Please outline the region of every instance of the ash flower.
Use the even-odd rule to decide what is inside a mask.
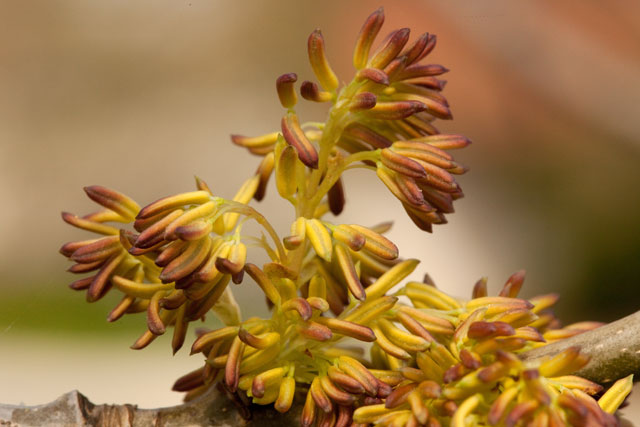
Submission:
[[[599,327],[598,322],[582,322],[562,327],[551,310],[559,296],[552,294],[527,299],[517,298],[525,277],[523,270],[510,276],[498,296],[488,296],[485,278],[474,284],[471,300],[456,299],[437,288],[427,274],[423,283],[404,280],[417,268],[418,260],[400,258],[397,246],[383,235],[392,223],[368,227],[355,224],[336,224],[322,218],[328,211],[338,216],[346,205],[342,174],[353,168],[371,169],[401,203],[418,228],[429,231],[454,211],[453,202],[464,195],[454,177],[467,171],[449,152],[467,146],[471,141],[460,135],[442,135],[432,123],[437,119],[452,119],[440,76],[449,70],[440,65],[421,63],[435,47],[436,36],[425,33],[409,45],[409,29],[393,30],[375,51],[371,49],[385,19],[381,8],[367,18],[357,39],[352,61],[357,71],[353,80],[342,88],[328,61],[322,32],[315,30],[308,39],[309,62],[318,82],[301,82],[300,93],[304,100],[332,103],[326,123],[301,122],[295,108],[297,75],[289,72],[276,79],[276,91],[284,109],[279,131],[256,137],[233,135],[231,141],[262,157],[255,174],[245,182],[231,200],[215,196],[205,182],[196,178],[197,190],[162,198],[141,208],[125,195],[99,186],[85,187],[88,196],[103,208],[82,218],[65,212],[62,219],[77,227],[99,234],[100,238],[64,244],[60,252],[75,262],[69,271],[91,275],[70,284],[74,290],[87,290],[87,301],[96,301],[114,287],[125,295],[108,316],[109,322],[129,313],[146,313],[146,329],[131,348],[142,349],[173,325],[172,347],[175,354],[185,343],[190,322],[204,321],[213,312],[224,325],[197,329],[190,353],[203,355],[204,366],[179,378],[172,389],[186,393],[185,400],[194,399],[216,383],[243,402],[272,406],[281,413],[291,409],[296,392],[307,393],[300,423],[305,426],[388,425],[399,426],[534,425],[617,425],[613,415],[630,391],[632,378],[621,379],[596,402],[601,386],[573,374],[589,361],[576,346],[543,361],[532,362],[519,359],[522,352]],[[251,199],[262,200],[272,174],[278,194],[296,208],[289,234],[281,239],[269,222],[249,204]],[[268,316],[243,318],[228,283],[259,287],[271,311]],[[248,220],[256,221],[262,227],[260,236],[247,236],[241,231]],[[260,248],[269,259],[259,267],[253,262],[253,249]]]
[[[410,218],[423,230],[431,231],[432,225],[446,222],[444,214],[453,213],[453,201],[464,195],[453,176],[466,172],[466,168],[455,161],[448,151],[465,147],[471,142],[461,135],[442,135],[431,123],[436,119],[452,119],[446,98],[440,93],[446,82],[437,78],[448,71],[444,66],[420,63],[435,48],[436,36],[424,33],[412,45],[407,45],[410,31],[406,28],[392,32],[372,54],[371,47],[384,21],[384,14],[381,8],[369,16],[359,34],[354,52],[354,65],[358,71],[353,81],[340,89],[337,78],[326,57],[324,38],[318,29],[308,39],[309,62],[320,85],[305,80],[300,88],[303,99],[318,102],[332,102],[328,125],[301,124],[295,109],[297,98],[293,89],[298,77],[292,73],[279,76],[276,85],[281,104],[288,110],[281,122],[281,138],[277,132],[257,137],[232,136],[232,141],[258,155],[274,155],[275,169],[281,195],[293,202],[296,198],[310,197],[299,183],[307,175],[324,184],[314,196],[319,199],[325,196],[332,212],[339,215],[344,204],[344,190],[338,175],[347,168],[362,167],[375,169],[379,178],[402,203]],[[324,169],[329,168],[323,177],[313,170]],[[294,152],[300,162],[300,167],[296,167]]]

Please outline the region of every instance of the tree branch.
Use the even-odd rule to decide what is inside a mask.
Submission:
[[[601,384],[607,384],[631,374],[640,375],[640,311],[593,330],[573,337],[549,344],[527,352],[521,355],[522,360],[535,360],[552,356],[572,346],[577,346],[581,347],[581,352],[591,357],[590,362],[575,374]]]

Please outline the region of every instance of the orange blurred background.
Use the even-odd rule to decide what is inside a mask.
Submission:
[[[390,235],[405,256],[424,259],[420,273],[429,272],[440,288],[465,297],[478,277],[489,276],[490,289],[495,292],[512,272],[524,267],[528,272],[523,294],[561,292],[558,312],[568,322],[587,319],[609,321],[640,309],[640,191],[640,128],[637,117],[640,100],[640,3],[632,1],[481,0],[472,2],[402,1],[245,2],[231,1],[42,1],[0,3],[0,221],[3,237],[0,241],[0,298],[5,308],[0,315],[0,383],[14,383],[11,391],[0,391],[0,402],[38,404],[76,387],[95,401],[130,402],[149,407],[178,403],[179,396],[168,391],[174,378],[202,361],[171,358],[167,340],[136,353],[126,348],[145,326],[141,316],[111,325],[103,321],[114,299],[89,306],[65,286],[72,280],[66,260],[56,252],[61,244],[87,235],[64,224],[58,216],[62,210],[83,214],[94,208],[82,191],[83,185],[100,184],[125,192],[143,205],[162,196],[194,189],[193,174],[200,176],[221,196],[230,197],[259,161],[229,142],[229,133],[253,135],[277,130],[282,111],[275,93],[275,78],[286,72],[298,72],[299,81],[312,78],[306,55],[306,36],[318,26],[323,30],[331,64],[345,82],[352,77],[351,49],[363,19],[382,4],[387,17],[383,33],[402,26],[438,34],[438,46],[429,58],[450,68],[445,91],[456,120],[440,124],[441,130],[465,134],[475,142],[457,157],[472,170],[460,179],[467,198],[459,201],[448,225],[436,227],[432,236],[418,232],[398,204],[370,172],[346,175],[347,205],[341,221],[371,224],[393,218],[396,224]],[[256,205],[279,230],[286,230],[294,215],[270,185],[266,200]],[[234,289],[246,312],[264,311],[247,284]],[[324,106],[301,107],[304,120],[323,120]]]

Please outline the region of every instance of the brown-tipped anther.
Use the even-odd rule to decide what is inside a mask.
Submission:
[[[197,176],[195,176],[196,186],[197,189],[201,191],[205,191],[209,193],[210,195],[214,195],[207,183],[202,179]]]
[[[463,348],[460,352],[459,356],[462,363],[466,368],[471,369],[476,369],[480,367],[482,363],[482,361],[479,356],[473,353],[468,350]]]
[[[392,141],[367,127],[358,123],[353,123],[346,127],[343,135],[349,138],[366,143],[372,147],[373,149],[384,148],[391,146]]]
[[[316,102],[327,102],[331,100],[332,96],[330,92],[321,91],[317,84],[313,82],[307,81],[303,81],[300,88],[300,92],[302,97],[306,100]]]
[[[148,346],[151,342],[157,338],[157,335],[155,335],[148,330],[146,330],[130,347],[131,349],[138,350],[142,349]]]
[[[66,257],[70,257],[75,251],[84,246],[91,243],[95,242],[97,240],[93,240],[77,241],[65,243],[59,250],[59,253]]]
[[[334,318],[322,317],[318,317],[315,321],[330,328],[333,332],[351,337],[364,342],[372,342],[376,340],[376,337],[373,331],[368,327],[352,322]]]
[[[422,77],[427,77],[438,76],[443,74],[449,71],[446,67],[436,64],[414,64],[405,68],[397,77],[400,80],[404,80]]]
[[[315,403],[322,411],[326,413],[330,412],[333,408],[331,401],[328,397],[324,391],[322,386],[320,382],[320,378],[317,377],[312,381],[309,392],[313,399]]]
[[[198,220],[189,224],[177,227],[174,233],[177,238],[184,241],[193,241],[198,240],[206,236],[211,232],[213,227],[211,221]]]
[[[357,111],[368,110],[372,109],[376,104],[377,99],[376,95],[370,92],[362,92],[357,94],[353,97],[349,106],[350,111],[357,112]]]
[[[232,343],[229,351],[225,368],[225,383],[231,392],[235,392],[238,386],[239,374],[239,369],[242,358],[242,354],[244,349],[244,343],[236,336]]]
[[[446,384],[456,381],[462,378],[466,372],[464,364],[457,364],[452,366],[444,372],[443,378],[443,382]]]
[[[410,116],[420,111],[424,111],[427,107],[424,103],[417,101],[392,101],[388,102],[379,102],[371,109],[367,111],[367,115],[375,119],[386,120],[399,120]]]
[[[237,264],[225,258],[217,257],[215,264],[216,269],[222,273],[231,275],[239,273],[243,268],[244,266],[240,264]]]
[[[172,222],[180,217],[185,212],[181,209],[177,209],[143,230],[137,238],[134,245],[135,248],[146,249],[156,245],[164,241],[164,232],[167,226],[169,226]]]
[[[312,308],[305,298],[297,297],[286,301],[281,307],[283,311],[292,310],[298,312],[301,318],[306,321],[310,319],[313,313]]]
[[[162,271],[159,277],[163,283],[168,283],[177,281],[186,277],[198,269],[209,255],[209,251],[212,243],[209,237],[197,241],[191,242],[181,254],[170,262]]]
[[[391,82],[397,81],[397,77],[399,74],[405,67],[407,63],[407,59],[406,56],[399,56],[391,61],[383,70],[388,77]],[[394,87],[397,92],[398,88]]]
[[[277,142],[278,135],[277,131],[272,133],[263,135],[255,137],[250,137],[241,135],[233,134],[230,136],[232,141],[235,145],[241,146],[250,149],[267,149],[270,151],[275,143]],[[200,190],[211,191],[205,189],[199,188]]]
[[[298,324],[298,331],[303,335],[311,339],[318,341],[326,341],[332,338],[333,334],[329,328],[316,322],[312,321],[308,321]]]
[[[154,261],[158,267],[163,267],[167,265],[179,255],[184,251],[188,244],[187,242],[179,241],[175,241],[165,247],[156,258]]]
[[[386,398],[392,393],[393,389],[390,385],[380,380],[378,380],[378,388],[377,397],[380,398]]]
[[[346,391],[350,393],[361,394],[365,393],[365,389],[357,380],[335,367],[331,365],[328,369],[327,373],[329,378],[336,384]]]
[[[300,161],[313,170],[318,168],[318,155],[316,150],[312,143],[308,140],[299,124],[297,115],[293,113],[289,113],[282,118],[281,125],[282,132],[286,142],[296,149]]]
[[[81,218],[71,213],[67,212],[62,212],[61,215],[63,221],[75,227],[89,231],[101,234],[108,235],[116,235],[120,232],[117,228],[113,227],[89,220]]]
[[[415,62],[413,63],[418,62],[428,55],[435,47],[437,42],[437,36],[434,34],[430,34],[428,37],[426,45],[421,53],[414,61]]]
[[[516,298],[518,295],[523,283],[525,279],[526,271],[524,270],[520,270],[515,273],[509,277],[499,295],[505,297]]]
[[[103,206],[119,214],[124,218],[129,220],[135,218],[140,208],[138,204],[130,198],[120,192],[96,185],[84,187],[84,190],[90,199]]]
[[[183,392],[188,391],[198,387],[204,385],[204,375],[203,377],[204,367],[195,370],[177,379],[172,387],[172,391]]]
[[[395,408],[401,405],[406,402],[408,394],[417,388],[417,384],[412,383],[401,386],[398,387],[394,390],[386,397],[385,406],[386,408],[391,409]]]
[[[433,90],[442,91],[446,85],[447,80],[442,80],[435,77],[428,76],[424,77],[420,77],[409,79],[404,80],[405,83],[415,85]]]
[[[360,30],[355,46],[353,57],[353,64],[356,69],[360,69],[366,66],[368,59],[371,47],[384,22],[384,12],[382,7],[381,7],[368,16]]]
[[[168,310],[172,310],[176,309],[185,303],[187,300],[183,290],[176,290],[172,292],[167,296],[163,297],[159,302],[160,307],[164,308]]]
[[[69,284],[69,287],[74,290],[84,290],[88,288],[91,284],[94,278],[94,276],[90,276],[90,277],[79,279]]]
[[[294,84],[297,80],[297,75],[294,73],[288,73],[282,75],[277,78],[276,83],[276,87],[278,95],[281,105],[285,108],[292,108],[297,102],[297,96],[294,88]]]
[[[329,207],[330,211],[335,215],[339,215],[342,211],[344,207],[345,203],[345,199],[344,190],[341,178],[339,178],[336,182],[329,190],[327,195]]]
[[[332,237],[336,240],[345,244],[353,251],[359,251],[363,248],[366,243],[366,239],[364,235],[356,230],[352,227],[347,225],[342,224],[335,227],[332,231]]]
[[[75,250],[70,257],[74,261],[83,264],[88,264],[103,261],[113,255],[121,251],[120,240],[118,236],[108,236],[110,237],[105,237],[84,245]]]
[[[244,276],[244,270],[240,270],[239,272],[231,275],[231,279],[233,283],[237,285],[241,283],[242,283]]]
[[[111,286],[110,278],[125,256],[124,252],[114,255],[106,261],[99,271],[94,277],[87,291],[86,298],[87,302],[95,302],[104,296]]]
[[[434,280],[432,278],[429,274],[430,273],[425,273],[423,276],[422,284],[423,283],[433,287],[437,287]]]
[[[394,179],[397,187],[403,196],[403,200],[407,201],[410,204],[426,211],[434,211],[433,207],[427,204],[424,198],[422,190],[413,178],[399,173],[394,176]]]
[[[352,420],[353,414],[353,408],[346,406],[340,405],[337,409],[337,417],[335,423],[335,427],[346,427],[354,425]]]
[[[504,422],[505,427],[513,427],[521,421],[527,420],[536,410],[539,407],[540,403],[534,400],[527,400],[516,404],[510,412]]]
[[[414,178],[422,178],[426,177],[427,173],[422,165],[408,157],[398,154],[391,149],[382,149],[380,153],[382,165],[383,164],[390,169],[395,171],[403,175]]]
[[[375,376],[363,365],[355,359],[345,356],[341,356],[338,361],[338,368],[356,380],[362,385],[369,396],[376,397],[378,390],[379,382]]]
[[[156,335],[162,335],[167,330],[160,316],[160,310],[159,301],[162,296],[163,291],[155,293],[150,300],[149,304],[147,308],[147,326],[150,332]]]
[[[322,388],[325,393],[331,400],[337,404],[344,405],[352,405],[357,397],[340,389],[332,382],[328,376],[324,375],[320,377],[320,384]]]
[[[365,244],[363,249],[377,256],[386,260],[394,260],[398,257],[399,253],[397,246],[387,238],[376,232],[366,227],[355,224],[351,224],[350,227],[365,236]]]
[[[353,261],[349,252],[344,246],[339,244],[335,246],[334,251],[340,268],[343,274],[346,283],[349,290],[354,297],[360,301],[364,301],[366,297],[366,293],[356,271]]]
[[[407,59],[407,64],[411,65],[420,57],[424,50],[427,46],[429,39],[429,33],[424,33],[418,37],[412,45],[403,52]]]
[[[483,277],[475,283],[472,293],[472,299],[483,297],[485,297],[488,295],[487,288],[487,278]]]
[[[110,312],[107,317],[107,322],[113,322],[117,320],[122,317],[135,300],[135,297],[130,296],[126,294],[122,299]]]
[[[360,80],[368,80],[374,83],[386,86],[390,84],[389,77],[385,72],[379,69],[373,68],[366,68],[358,71],[355,77]]]
[[[488,383],[493,382],[498,380],[507,374],[509,370],[509,367],[500,362],[495,362],[480,370],[477,374],[478,379],[484,383]]]
[[[409,332],[424,339],[429,342],[435,341],[434,337],[429,332],[421,323],[411,316],[404,312],[398,311],[396,317]]]
[[[370,60],[368,66],[372,68],[377,68],[382,69],[394,59],[400,52],[403,49],[409,38],[410,32],[409,28],[402,28],[391,33]]]
[[[148,205],[141,210],[135,219],[144,219],[160,213],[164,211],[172,210],[181,206],[195,204],[202,204],[208,202],[211,196],[207,191],[196,191],[192,192],[188,192],[162,198]]]
[[[258,285],[262,290],[269,300],[274,304],[279,305],[281,300],[281,296],[278,291],[265,272],[264,272],[255,265],[250,263],[246,263],[244,267],[245,271]]]
[[[300,236],[296,235],[294,236],[288,236],[283,238],[283,243],[284,247],[288,250],[294,250],[300,246],[303,241],[303,240]]]
[[[316,77],[319,81],[322,87],[331,92],[335,91],[338,86],[338,80],[335,74],[331,68],[326,57],[325,46],[324,39],[320,30],[317,29],[311,33],[308,39],[308,51],[309,61]]]
[[[440,149],[445,150],[459,149],[464,148],[471,144],[470,140],[464,136],[460,135],[444,135],[440,134],[424,137],[419,139],[420,142],[424,142]]]
[[[269,152],[264,158],[258,167],[256,173],[260,178],[259,182],[258,187],[253,197],[255,200],[260,201],[263,199],[266,193],[266,189],[267,185],[275,166],[275,156],[273,152]]]
[[[306,396],[305,405],[304,403],[303,410],[301,416],[301,425],[304,427],[310,427],[313,423],[315,419],[316,407],[315,401],[310,390]]]
[[[470,326],[467,335],[469,338],[478,340],[483,339],[492,338],[498,336],[510,336],[515,334],[514,328],[510,325],[504,322],[497,322],[475,321]]]

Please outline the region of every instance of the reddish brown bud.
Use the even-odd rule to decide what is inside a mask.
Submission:
[[[429,33],[424,33],[418,37],[412,45],[403,52],[407,59],[407,64],[411,64],[418,59],[426,47],[429,40]]]
[[[479,280],[478,280],[474,286],[472,293],[472,299],[483,297],[485,297],[488,295],[487,290],[487,279],[488,278],[484,277]]]
[[[394,31],[390,34],[373,56],[368,65],[372,68],[377,68],[382,69],[398,55],[408,41],[410,32],[409,28],[405,28]]]
[[[282,118],[281,125],[283,135],[287,143],[294,147],[296,150],[300,161],[310,168],[317,169],[318,165],[318,155],[315,148],[305,135],[299,124],[297,115],[293,113],[289,113]]]
[[[317,84],[309,81],[304,81],[300,88],[301,95],[304,99],[315,102],[327,102],[331,100],[332,96],[329,92],[320,91],[320,90]]]
[[[402,386],[397,387],[396,389],[387,396],[385,403],[385,408],[391,409],[401,405],[406,402],[409,393],[411,393],[418,385],[414,383],[410,383]]]
[[[419,163],[390,149],[384,149],[380,152],[381,158],[381,162],[387,167],[403,175],[414,178],[423,178],[426,176],[426,172],[423,166]]]
[[[368,80],[374,83],[386,86],[390,84],[389,77],[385,72],[379,69],[373,68],[366,68],[358,71],[355,78],[363,80]]]
[[[103,206],[117,213],[126,219],[134,219],[140,209],[137,203],[130,198],[123,194],[105,187],[95,185],[86,187],[85,186],[84,190],[90,199]]]
[[[345,199],[344,190],[341,178],[339,178],[336,182],[330,189],[327,195],[329,207],[330,211],[335,215],[339,215],[342,211],[344,207],[345,203]]]
[[[297,75],[294,73],[288,73],[282,75],[277,78],[276,83],[276,87],[278,95],[281,105],[285,108],[292,108],[297,102],[297,97],[294,88],[294,84],[297,80]]]
[[[421,77],[436,76],[443,74],[449,71],[448,69],[441,65],[435,64],[415,64],[407,67],[396,77],[400,80],[403,80]]]
[[[374,107],[377,99],[376,95],[370,92],[362,92],[357,94],[353,97],[349,106],[350,111],[354,111],[355,112],[364,110],[368,110]]]
[[[525,278],[526,270],[519,270],[519,271],[510,276],[504,286],[499,295],[505,297],[516,298],[521,288]]]
[[[303,335],[314,340],[319,341],[327,341],[333,337],[331,330],[327,327],[316,322],[312,321],[307,321],[309,322],[304,322],[298,325],[298,331]]]
[[[320,82],[321,85],[327,90],[333,92],[338,86],[338,80],[335,74],[331,68],[326,57],[324,39],[320,30],[317,29],[312,32],[308,39],[308,54],[310,63],[314,73]]]
[[[426,105],[421,102],[415,101],[394,101],[392,102],[378,102],[373,109],[367,111],[368,115],[375,119],[388,120],[396,120],[408,117],[419,111],[423,111],[427,108]]]
[[[468,350],[463,348],[460,352],[460,357],[462,364],[466,367],[470,369],[476,369],[480,367],[482,363],[481,359],[477,354],[473,353]]]
[[[353,123],[346,128],[343,135],[365,143],[376,149],[389,147],[392,143],[392,141],[372,130],[365,126],[358,123]]]
[[[356,69],[361,69],[366,65],[371,47],[384,22],[384,13],[383,8],[379,8],[370,15],[365,21],[359,33],[355,46],[353,57],[353,63]]]

